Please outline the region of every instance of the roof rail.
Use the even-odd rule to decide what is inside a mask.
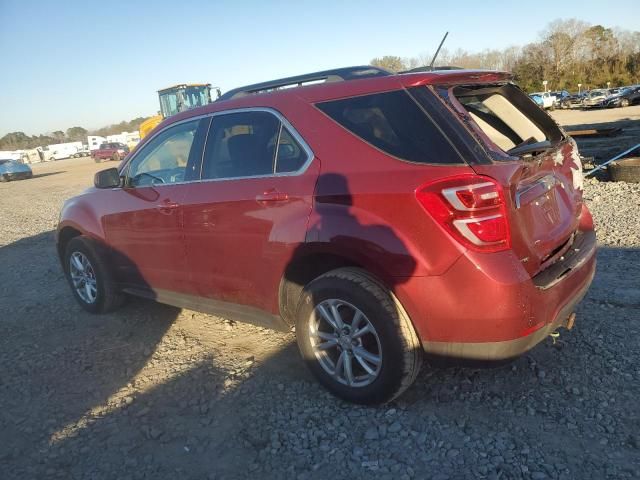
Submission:
[[[317,72],[296,76],[289,77],[245,86],[234,89],[227,92],[216,100],[217,101],[241,97],[252,94],[263,93],[285,87],[303,86],[306,83],[322,81],[328,82],[345,81],[364,78],[384,76],[392,75],[392,73],[384,69],[373,66],[354,66]]]
[[[427,66],[422,66],[399,72],[402,74],[409,73],[428,72],[446,70],[460,70],[464,67],[452,66],[437,66],[433,67]]]

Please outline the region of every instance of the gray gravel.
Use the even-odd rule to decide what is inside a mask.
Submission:
[[[63,169],[69,172],[0,186],[0,265],[0,469],[2,478],[181,478],[206,479],[263,478],[516,479],[640,478],[640,349],[639,220],[640,192],[638,186],[587,181],[585,194],[595,215],[600,245],[598,272],[592,290],[579,307],[576,327],[554,342],[549,340],[513,363],[496,369],[444,368],[426,364],[415,385],[395,403],[379,408],[358,407],[335,400],[313,381],[298,358],[293,336],[202,314],[133,299],[115,314],[98,317],[84,313],[73,301],[56,260],[51,235],[62,199],[80,190],[96,167],[82,160],[46,166],[43,172]]]

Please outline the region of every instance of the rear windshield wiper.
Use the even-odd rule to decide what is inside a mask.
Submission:
[[[532,136],[531,138],[511,149],[506,152],[511,155],[518,156],[539,151],[543,151],[551,147],[551,142],[548,140],[540,141],[536,141]]]

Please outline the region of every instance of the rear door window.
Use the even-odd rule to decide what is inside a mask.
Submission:
[[[282,126],[279,137],[276,158],[275,173],[286,173],[295,172],[301,169],[306,162],[308,158],[307,152],[302,147],[295,139],[292,134],[288,131],[286,127]]]
[[[380,150],[395,157],[413,162],[435,164],[458,164],[464,162],[437,127],[414,100],[403,90],[367,95],[315,104],[319,109],[356,136]]]

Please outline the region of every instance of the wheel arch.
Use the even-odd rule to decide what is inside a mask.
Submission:
[[[58,255],[61,261],[64,257],[65,250],[69,242],[74,238],[82,235],[81,231],[75,227],[67,225],[63,227],[58,231],[57,236],[57,249]]]
[[[281,278],[279,286],[279,308],[281,317],[290,325],[295,324],[295,314],[301,294],[305,286],[320,276],[328,272],[339,268],[350,267],[360,268],[374,278],[390,291],[394,293],[393,282],[394,277],[384,270],[384,266],[360,256],[356,252],[344,251],[338,251],[331,249],[325,244],[305,244],[303,249],[289,261]]]

